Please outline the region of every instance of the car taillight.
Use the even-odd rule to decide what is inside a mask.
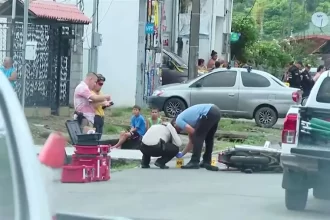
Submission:
[[[292,100],[297,103],[301,102],[301,97],[302,97],[300,92],[298,91],[296,91],[292,93]]]
[[[285,119],[284,122],[282,133],[282,143],[290,144],[294,144],[295,142],[296,135],[297,121],[297,114],[288,114]]]

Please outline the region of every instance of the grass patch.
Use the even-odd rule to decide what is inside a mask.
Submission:
[[[234,147],[236,145],[250,145],[263,146],[264,144],[268,139],[266,136],[261,135],[259,136],[250,136],[246,139],[243,141],[219,141],[215,142],[214,149],[214,151],[219,151],[224,150],[228,148]]]
[[[111,170],[114,171],[119,171],[135,168],[139,166],[140,164],[140,162],[136,160],[132,161],[128,161],[123,159],[120,159],[112,161]]]
[[[107,125],[105,125],[104,128],[105,133],[116,134],[117,134],[124,130],[122,127],[116,126],[109,124]]]
[[[271,134],[280,135],[281,131],[279,129],[269,128],[265,128],[259,127],[253,122],[248,122],[235,120],[229,119],[221,119],[221,120],[218,127],[220,131],[224,131],[243,132],[260,133],[264,134],[268,133]]]

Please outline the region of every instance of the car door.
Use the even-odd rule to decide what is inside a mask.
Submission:
[[[240,95],[239,94],[238,109],[238,114],[240,114],[244,117],[252,117],[254,111],[257,106],[261,104],[269,103],[276,99],[276,95],[275,91],[271,87],[271,83],[268,78],[258,73],[254,72],[242,71],[241,74],[241,79],[239,91]]]
[[[223,113],[232,114],[237,110],[238,100],[237,71],[229,70],[222,70],[220,71],[211,73],[196,82],[190,87],[191,91],[190,97],[191,105],[203,103],[212,103],[216,105],[220,108]]]
[[[23,110],[13,89],[4,74],[0,74],[0,163],[0,212],[1,220],[52,220],[52,214],[48,202],[48,198],[40,170],[40,166],[37,160],[36,153],[32,138]]]

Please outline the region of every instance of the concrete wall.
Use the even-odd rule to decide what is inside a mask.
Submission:
[[[136,88],[138,39],[139,15],[140,0],[99,0],[99,31],[102,35],[102,46],[99,47],[98,62],[98,72],[102,74],[106,77],[106,81],[103,87],[103,92],[111,95],[116,107],[133,106],[136,101]],[[88,66],[88,51],[90,47],[92,25],[91,24],[85,26],[84,34],[83,53],[83,72],[87,74]],[[93,18],[93,1],[84,1],[84,12],[88,17]],[[64,3],[76,4],[76,0],[69,0]]]
[[[70,84],[70,93],[69,102],[70,106],[73,106],[73,96],[75,87],[79,84],[82,79],[84,74],[83,65],[83,51],[84,53],[82,39],[84,31],[84,25],[74,25],[75,30],[76,34],[76,39],[72,41],[71,48],[72,46],[71,53],[71,63]]]

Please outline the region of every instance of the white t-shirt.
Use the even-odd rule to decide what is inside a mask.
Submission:
[[[145,134],[142,139],[142,143],[149,146],[157,145],[161,138],[166,144],[170,141],[175,145],[179,147],[180,146],[182,145],[182,142],[174,127],[169,123],[165,124],[165,122],[163,126],[163,124],[157,124],[150,127]]]

